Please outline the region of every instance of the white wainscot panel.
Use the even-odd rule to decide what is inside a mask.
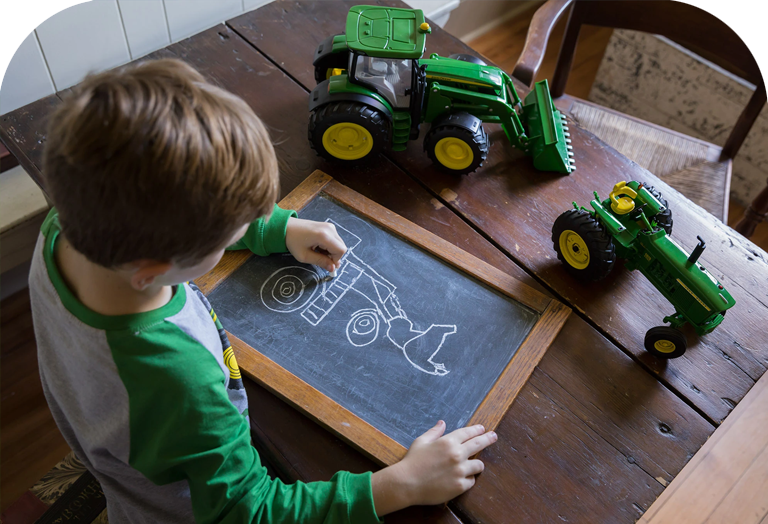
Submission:
[[[162,0],[118,0],[118,4],[122,17],[131,57],[135,59],[170,44],[170,38]]]
[[[9,112],[55,92],[38,44],[33,31],[23,42],[14,55],[7,69],[0,88],[0,115]]]
[[[79,83],[88,72],[106,70],[131,60],[117,5],[115,0],[94,0],[71,7],[51,17],[38,27],[37,33],[57,91]]]

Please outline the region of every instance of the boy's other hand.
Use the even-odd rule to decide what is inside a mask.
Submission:
[[[411,505],[432,505],[446,502],[465,492],[475,484],[475,476],[484,470],[484,465],[482,461],[470,458],[497,441],[497,436],[493,431],[486,432],[481,424],[458,429],[443,436],[446,427],[444,421],[439,421],[436,425],[414,441],[403,460],[374,474],[372,480],[374,499],[377,514],[381,516]]]
[[[300,262],[317,265],[330,272],[338,269],[341,257],[346,253],[347,249],[343,241],[336,231],[335,225],[328,222],[319,222],[290,217],[288,221],[286,232],[286,246],[291,254]]]

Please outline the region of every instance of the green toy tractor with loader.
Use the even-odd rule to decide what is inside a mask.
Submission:
[[[326,159],[351,164],[375,157],[380,151],[405,151],[408,141],[419,138],[420,123],[430,123],[431,127],[424,140],[424,149],[432,161],[440,168],[451,173],[462,174],[473,172],[486,160],[490,143],[483,123],[499,123],[511,144],[532,157],[535,169],[570,174],[575,168],[565,117],[554,107],[546,80],[537,83],[524,101],[520,99],[509,76],[499,68],[487,65],[478,58],[467,55],[440,56],[433,54],[427,59],[421,59],[425,49],[426,35],[432,31],[421,10],[355,5],[348,13],[345,34],[328,37],[317,47],[313,62],[317,84],[310,96],[309,140],[316,152]]]
[[[644,344],[647,351],[661,358],[676,358],[682,356],[687,346],[686,338],[678,328],[689,322],[699,336],[709,333],[721,323],[727,310],[735,305],[735,301],[721,283],[697,261],[707,245],[699,236],[699,243],[690,255],[671,239],[672,217],[666,201],[654,188],[635,181],[617,183],[606,200],[601,201],[596,191],[589,210],[574,203],[574,209],[562,213],[553,224],[552,239],[555,251],[568,272],[582,281],[595,281],[606,277],[614,267],[617,257],[625,260],[625,268],[639,270],[674,307],[675,313],[662,319],[671,326],[652,327],[646,334]]]

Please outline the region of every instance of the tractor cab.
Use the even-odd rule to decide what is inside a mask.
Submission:
[[[416,10],[369,6],[357,6],[350,9],[346,23],[346,43],[350,52],[349,77],[351,81],[374,90],[389,101],[393,108],[406,109],[410,106],[414,74],[418,59],[423,55],[426,43],[426,34],[432,31],[425,19],[422,11]]]
[[[411,59],[391,58],[381,58],[354,54],[351,59],[350,74],[351,81],[373,89],[389,101],[393,108],[406,109],[410,106],[413,77],[413,69],[416,61]]]

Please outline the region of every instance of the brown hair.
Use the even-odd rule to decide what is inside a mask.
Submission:
[[[74,248],[92,261],[108,268],[142,259],[193,263],[216,251],[239,227],[270,212],[278,194],[278,172],[276,156],[264,125],[243,100],[206,82],[191,66],[177,60],[162,59],[88,76],[52,115],[48,131],[43,170],[47,190],[59,213],[62,231]]]

